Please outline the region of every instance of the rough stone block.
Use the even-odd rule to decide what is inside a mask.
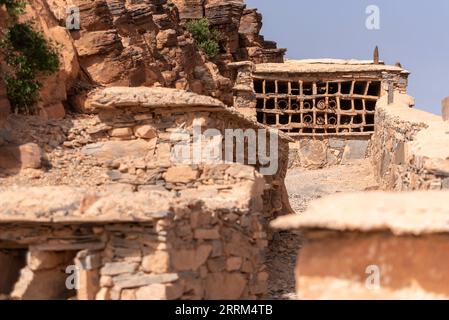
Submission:
[[[117,275],[125,273],[131,273],[137,270],[137,263],[123,262],[109,262],[111,263],[106,263],[101,270],[101,274],[104,275],[108,275],[110,276]]]
[[[120,138],[124,138],[123,139],[132,137],[133,133],[132,129],[128,127],[124,127],[126,128],[115,128],[109,131],[109,135],[112,137]]]
[[[98,269],[92,270],[88,270],[80,268],[78,272],[78,277],[77,300],[95,300],[96,296],[100,289],[100,275]]]
[[[213,240],[220,239],[220,235],[219,230],[218,228],[214,228],[212,229],[196,229],[194,232],[194,237],[197,239],[202,239]]]
[[[183,249],[174,251],[171,257],[171,263],[175,270],[180,271],[190,271],[188,270],[194,271],[198,269],[202,265],[206,262],[212,251],[212,246],[208,244],[204,244],[199,246],[195,249]]]
[[[28,250],[27,259],[27,264],[30,269],[34,271],[41,270],[52,269],[60,265],[63,265],[72,262],[73,265],[73,254],[69,252],[70,253],[64,252],[60,252],[42,251],[34,249]]]
[[[102,161],[111,161],[125,157],[142,158],[146,156],[152,148],[154,151],[154,146],[150,143],[143,140],[132,140],[130,141],[110,141],[91,144],[87,145],[82,148],[81,152],[85,155],[89,155],[94,157]]]
[[[244,290],[247,284],[247,281],[243,275],[239,273],[212,273],[207,275],[205,286],[205,298],[209,300],[236,300],[241,298]]]
[[[347,143],[343,153],[342,159],[342,163],[347,163],[353,160],[364,159],[366,156],[369,144],[369,140],[349,140]]]
[[[329,147],[335,149],[343,149],[345,147],[346,143],[346,141],[342,139],[338,139],[330,138],[328,144],[329,142]]]
[[[147,139],[151,139],[157,137],[157,129],[150,125],[141,125],[143,126],[139,126],[135,127],[134,132],[136,136],[142,138]]]
[[[235,271],[240,269],[242,265],[243,259],[240,257],[231,257],[227,259],[226,264],[226,270],[229,271]]]
[[[123,289],[140,287],[149,285],[154,284],[173,282],[179,279],[179,275],[174,273],[168,274],[162,274],[156,275],[140,273],[141,272],[133,274],[121,274],[113,278],[113,282],[116,287]]]
[[[136,299],[141,300],[173,300],[177,299],[181,297],[183,293],[183,286],[177,283],[173,284],[154,284],[147,286],[139,288],[136,292]]]
[[[165,251],[158,250],[153,253],[144,257],[142,261],[142,269],[146,272],[159,274],[168,272],[170,268],[170,258],[169,253]]]
[[[39,169],[42,164],[43,152],[37,144],[33,143],[22,144],[24,145],[15,146],[7,145],[0,148],[0,168],[7,169],[25,169],[29,168],[34,169]]]
[[[324,167],[326,163],[327,150],[326,145],[323,141],[317,140],[308,139],[304,139],[299,142],[300,153],[300,157],[301,165],[307,168],[314,169],[318,169]]]
[[[193,169],[191,166],[173,166],[175,167],[170,167],[165,174],[165,178],[166,182],[173,183],[188,183],[194,181],[198,178],[199,173],[198,170]]]

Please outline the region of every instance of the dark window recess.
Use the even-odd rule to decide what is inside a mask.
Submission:
[[[263,80],[259,80],[257,79],[255,80],[254,81],[254,88],[256,93],[263,93]]]
[[[276,115],[270,114],[266,114],[266,124],[271,125],[275,125],[277,124],[276,119]]]
[[[338,92],[338,83],[335,83],[331,82],[329,83],[328,84],[328,94],[337,94]]]
[[[325,94],[327,93],[326,84],[327,83],[318,83],[317,86],[317,94]]]
[[[278,81],[278,93],[281,94],[287,94],[289,93],[288,86],[288,82]]]
[[[312,95],[313,93],[313,84],[311,83],[304,83],[303,86],[303,94],[306,95]]]
[[[263,109],[264,107],[264,99],[257,99],[257,101],[256,108],[259,109]]]
[[[351,100],[340,100],[340,109],[343,110],[350,110],[352,109],[352,105]]]
[[[26,264],[26,257],[27,249],[0,249],[0,295],[6,295],[10,294],[14,287],[20,276],[20,271]]]
[[[266,81],[265,89],[265,93],[276,93],[275,90],[276,90],[275,83],[274,81]]]
[[[295,114],[291,116],[291,122],[294,123],[301,123],[301,118],[299,114]]]
[[[380,96],[381,82],[379,81],[374,81],[369,84],[368,93],[368,95],[373,96]]]
[[[363,100],[359,99],[355,99],[354,102],[354,106],[355,110],[363,110]]]
[[[341,93],[344,94],[350,94],[351,92],[352,82],[342,82],[341,85]]]
[[[366,114],[365,117],[366,120],[366,124],[374,124],[375,118],[376,117],[372,114]]]
[[[299,95],[300,93],[300,87],[299,82],[291,82],[291,94],[295,95]]]
[[[289,115],[285,114],[283,114],[279,116],[279,123],[284,125],[289,124]]]
[[[356,81],[354,86],[354,90],[353,94],[360,95],[364,95],[365,93],[367,83],[365,82]]]
[[[260,123],[264,123],[264,113],[262,112],[257,112],[257,121]]]
[[[266,104],[265,108],[268,109],[275,109],[275,99],[268,99],[266,100]]]
[[[343,115],[342,115],[340,119],[340,124],[343,125],[350,125],[351,123],[351,116]]]
[[[361,115],[357,115],[353,117],[353,124],[362,124],[363,122],[363,116]]]
[[[370,100],[366,100],[365,103],[365,107],[366,111],[375,111],[376,101]]]

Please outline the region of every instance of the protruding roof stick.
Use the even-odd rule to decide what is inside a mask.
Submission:
[[[449,121],[449,97],[446,97],[446,98],[442,100],[442,116],[444,121]]]
[[[392,80],[389,80],[388,83],[388,105],[394,103],[394,85]]]
[[[373,60],[374,64],[379,64],[379,50],[377,45],[374,50],[373,56]]]

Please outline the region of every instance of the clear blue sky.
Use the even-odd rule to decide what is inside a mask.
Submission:
[[[316,58],[342,58],[371,59],[374,47],[378,44],[381,59],[390,64],[400,61],[403,67],[412,73],[409,82],[408,92],[416,98],[416,107],[437,114],[441,114],[441,99],[449,95],[449,0],[431,0],[427,1],[407,0],[317,0],[312,1],[300,0],[246,0],[248,7],[257,7],[264,17],[262,33],[267,40],[278,41],[278,46],[288,48],[287,57],[291,59]],[[368,16],[365,12],[367,5],[377,5],[380,10],[380,30],[369,30],[364,26]]]

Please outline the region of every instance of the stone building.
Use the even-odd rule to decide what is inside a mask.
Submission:
[[[261,298],[266,294],[268,276],[265,270],[264,253],[270,235],[266,224],[277,215],[291,212],[284,184],[287,167],[289,137],[252,120],[212,98],[174,89],[139,87],[110,87],[93,91],[84,102],[83,113],[71,114],[60,120],[44,120],[34,117],[10,115],[4,129],[10,132],[6,145],[0,146],[0,295],[8,299],[58,299],[75,297],[79,299],[220,299]],[[253,141],[248,135],[240,146],[232,146],[230,161],[223,161],[211,152],[195,161],[195,142],[204,139],[206,144],[200,146],[200,152],[226,150],[225,129],[252,129],[258,132]],[[277,165],[274,171],[262,175],[267,164],[261,153],[254,162],[247,151],[256,144],[274,155]],[[77,286],[72,288],[66,281],[71,281],[75,269]],[[273,138],[276,149],[265,149]]]
[[[389,92],[405,93],[409,72],[397,66],[391,66],[371,61],[324,59],[320,60],[289,60],[284,63],[271,63],[253,64],[249,62],[234,63],[229,66],[234,69],[234,106],[246,115],[254,117],[259,122],[283,131],[298,142],[293,147],[300,158],[293,156],[293,161],[298,161],[302,166],[315,167],[340,163],[347,158],[364,157],[375,126],[375,108],[379,97]]]

